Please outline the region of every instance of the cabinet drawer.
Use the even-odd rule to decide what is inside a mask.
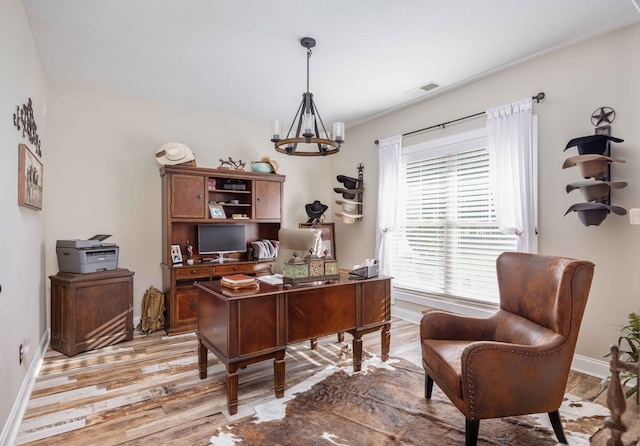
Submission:
[[[210,267],[192,267],[190,268],[181,268],[176,270],[176,279],[195,278],[208,278],[210,275]]]
[[[212,267],[213,271],[213,276],[219,276],[231,274],[242,273],[254,273],[253,264],[236,264],[234,265],[224,265],[216,266]]]

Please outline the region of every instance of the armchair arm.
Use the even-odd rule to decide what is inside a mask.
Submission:
[[[420,339],[427,339],[468,340],[491,340],[495,331],[495,315],[488,318],[482,318],[470,317],[439,311],[432,311],[424,315],[421,320],[420,327]]]
[[[563,336],[554,333],[541,344],[536,346],[488,341],[475,342],[466,347],[462,355],[462,368],[461,373],[463,400],[468,401],[469,419],[482,419],[533,413],[542,413],[556,411],[562,402],[572,357],[572,350]]]

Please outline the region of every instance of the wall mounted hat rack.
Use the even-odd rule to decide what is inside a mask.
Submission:
[[[341,195],[341,199],[336,200],[336,204],[341,205],[341,212],[335,212],[335,216],[341,218],[344,223],[349,224],[362,220],[363,214],[363,198],[364,184],[363,175],[364,165],[360,162],[357,166],[358,174],[357,178],[351,177],[344,175],[339,175],[335,178],[341,183],[342,187],[335,187],[333,191]]]
[[[565,213],[576,212],[580,221],[586,226],[599,226],[609,214],[626,215],[627,211],[622,207],[611,205],[611,189],[621,189],[627,186],[627,182],[620,181],[616,182],[612,181],[611,170],[611,163],[623,163],[627,161],[611,157],[611,142],[619,143],[625,140],[611,136],[611,124],[615,117],[615,111],[609,107],[601,107],[592,114],[591,120],[595,127],[595,134],[574,138],[566,144],[564,151],[575,146],[579,154],[566,159],[563,164],[563,169],[576,167],[580,175],[585,181],[571,183],[566,185],[566,192],[570,193],[575,190],[579,190],[585,202],[577,203],[570,206]]]

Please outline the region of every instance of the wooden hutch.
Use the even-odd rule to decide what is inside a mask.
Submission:
[[[197,328],[198,304],[198,289],[194,286],[194,282],[211,280],[229,274],[254,274],[254,267],[258,261],[248,259],[247,253],[228,255],[238,260],[224,263],[203,261],[212,256],[198,253],[198,224],[235,224],[244,226],[247,245],[253,241],[267,239],[276,240],[281,225],[283,194],[285,175],[256,173],[237,170],[164,165],[160,170],[162,181],[162,262],[163,288],[166,298],[166,319],[165,330],[169,335],[193,331]],[[183,258],[183,264],[172,264],[171,245],[180,245]],[[212,218],[209,207],[210,202],[223,207],[226,218]],[[187,264],[186,245],[188,240],[193,247],[193,265]],[[247,216],[242,218],[232,218],[233,214]]]

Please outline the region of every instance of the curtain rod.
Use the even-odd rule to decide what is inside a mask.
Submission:
[[[468,119],[475,117],[480,116],[485,114],[485,111],[473,114],[463,117],[442,123],[434,125],[402,134],[402,136],[406,136],[436,128],[441,127],[444,129],[446,125],[447,125]],[[541,92],[531,98],[538,103],[545,98],[545,92]],[[379,144],[379,140],[375,140],[375,144],[377,145]]]

